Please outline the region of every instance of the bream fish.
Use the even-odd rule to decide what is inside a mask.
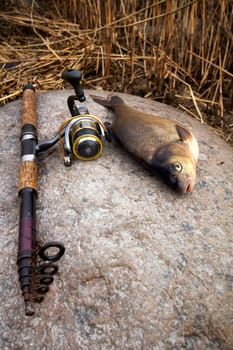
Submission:
[[[138,160],[151,170],[159,174],[162,179],[175,189],[182,193],[191,193],[194,187],[196,179],[196,169],[199,151],[197,140],[191,132],[181,123],[171,119],[157,115],[146,114],[142,111],[130,107],[118,96],[114,95],[108,99],[104,99],[100,97],[91,95],[94,101],[113,110],[116,115],[110,129],[118,141]]]

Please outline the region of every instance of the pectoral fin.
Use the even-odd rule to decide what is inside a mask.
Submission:
[[[176,124],[176,129],[181,141],[185,144],[188,145],[189,149],[195,161],[196,162],[197,162],[199,153],[199,148],[198,143],[196,139],[189,130],[181,126]]]
[[[186,141],[191,141],[193,138],[192,134],[186,129],[179,125],[176,125],[176,129],[181,141],[185,142]]]

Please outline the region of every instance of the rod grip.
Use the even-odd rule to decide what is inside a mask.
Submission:
[[[28,84],[24,87],[23,92],[23,99],[22,118],[22,127],[27,124],[30,124],[37,128],[36,109],[35,89],[34,89],[33,85],[29,84]]]
[[[38,189],[38,168],[36,163],[31,161],[24,161],[26,162],[22,162],[19,169],[18,186],[18,190],[19,194],[20,192],[23,188],[33,188],[37,193]]]

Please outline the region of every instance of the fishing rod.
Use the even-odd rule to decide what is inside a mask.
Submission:
[[[36,219],[36,200],[38,192],[38,174],[37,155],[41,152],[46,151],[57,143],[59,143],[65,166],[71,166],[73,158],[84,160],[92,160],[96,159],[101,155],[103,147],[102,139],[105,137],[107,141],[111,142],[111,137],[104,123],[96,116],[89,114],[88,109],[84,106],[77,107],[75,101],[84,102],[86,99],[82,88],[80,82],[82,76],[79,70],[71,70],[63,71],[62,78],[73,86],[75,94],[68,97],[67,102],[71,117],[67,118],[61,125],[56,135],[49,140],[38,143],[37,132],[37,126],[35,94],[35,90],[31,84],[26,85],[23,90],[23,101],[21,139],[21,159],[19,171],[18,193],[20,200],[19,235],[17,260],[19,280],[25,308],[25,315],[30,316],[35,314],[34,303],[41,303],[44,299],[45,294],[49,291],[49,286],[54,280],[54,276],[58,271],[58,267],[55,263],[62,257],[65,251],[65,247],[62,243],[55,241],[49,242],[40,247],[37,240]]]
[[[49,242],[40,247],[37,241],[36,222],[36,201],[38,190],[38,176],[37,155],[36,146],[38,142],[37,135],[37,124],[35,104],[35,93],[33,85],[29,84],[24,87],[23,92],[22,126],[21,133],[21,161],[19,169],[19,173],[18,192],[20,199],[19,237],[17,262],[18,268],[19,280],[24,301],[25,309],[25,315],[29,316],[33,315],[35,311],[33,302],[43,302],[45,294],[49,291],[49,286],[54,280],[53,275],[58,272],[58,267],[54,262],[58,261],[65,252],[65,248],[63,244],[55,241]]]

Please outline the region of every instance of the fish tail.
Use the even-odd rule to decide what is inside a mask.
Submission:
[[[103,106],[112,109],[114,109],[115,106],[120,104],[124,104],[124,101],[118,96],[117,95],[109,96],[110,97],[106,99],[99,96],[94,95],[90,95],[90,96],[94,101]]]

